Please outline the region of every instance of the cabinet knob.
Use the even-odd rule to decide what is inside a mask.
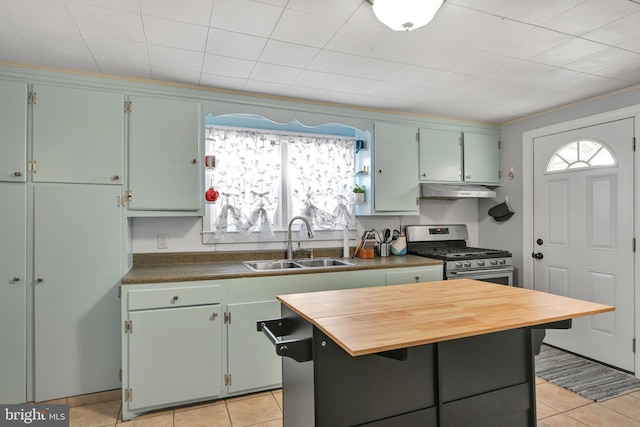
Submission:
[[[215,312],[213,313],[212,314],[211,319],[214,320],[217,318],[218,314],[219,313]]]
[[[419,276],[415,276],[414,278],[416,282],[419,282],[420,281],[420,277]]]
[[[38,282],[36,283],[42,283],[44,282],[44,278],[42,277],[37,277],[36,281]]]
[[[195,158],[193,159],[192,159],[191,163],[193,164],[197,164],[198,162],[199,161]]]
[[[378,172],[380,175],[382,173],[382,169],[379,169]]]
[[[178,301],[179,297],[177,296],[173,296],[172,301],[173,302],[174,302]]]
[[[471,176],[470,175],[466,175],[465,178],[465,179],[469,180],[467,179],[471,179]]]
[[[13,277],[12,281],[15,282],[20,282],[21,278],[18,276],[14,276],[16,277]]]
[[[114,181],[116,181],[120,180],[120,177],[117,175],[113,175],[111,179]]]
[[[428,175],[425,173],[423,173],[422,176],[425,177]]]
[[[14,176],[17,177],[23,176],[22,175],[22,173],[18,171],[16,172],[14,172]]]

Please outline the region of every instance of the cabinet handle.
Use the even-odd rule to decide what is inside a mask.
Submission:
[[[177,296],[173,296],[172,301],[173,302],[174,302],[178,301],[179,297]]]
[[[22,175],[22,173],[18,171],[16,172],[14,172],[14,176],[17,177],[23,176]]]
[[[192,159],[191,163],[193,164],[197,164],[198,162],[199,161],[195,158],[193,159]]]
[[[44,278],[43,277],[39,277],[36,279],[37,283],[42,283],[44,282]]]
[[[19,276],[15,276],[12,281],[15,282],[20,282],[21,278]]]
[[[118,175],[114,175],[113,177],[112,175],[112,180],[116,181],[120,180],[120,177]]]

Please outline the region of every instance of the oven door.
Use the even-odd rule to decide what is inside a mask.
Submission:
[[[511,286],[513,286],[513,276],[515,268],[513,267],[502,267],[504,268],[499,268],[467,270],[447,271],[446,276],[447,279],[458,279],[465,278],[500,284]]]

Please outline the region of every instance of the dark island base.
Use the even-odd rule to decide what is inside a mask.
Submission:
[[[307,340],[311,360],[299,362],[289,357],[283,357],[283,389],[284,427],[330,427],[353,426],[384,427],[446,426],[536,427],[534,353],[541,340],[540,331],[527,328],[511,330],[438,343],[413,347],[394,352],[352,357],[319,330],[283,305],[283,317],[294,324],[286,339]],[[562,324],[551,327],[571,327],[569,322]],[[532,333],[537,335],[532,341]]]

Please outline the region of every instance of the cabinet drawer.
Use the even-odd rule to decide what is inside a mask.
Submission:
[[[386,284],[389,285],[415,283],[444,280],[443,279],[442,265],[441,265],[411,269],[397,269],[400,271],[390,271],[386,273]]]
[[[132,290],[128,292],[128,310],[140,310],[158,308],[179,307],[209,304],[214,304],[220,301],[220,286],[182,286],[173,288],[159,289],[148,289]]]

